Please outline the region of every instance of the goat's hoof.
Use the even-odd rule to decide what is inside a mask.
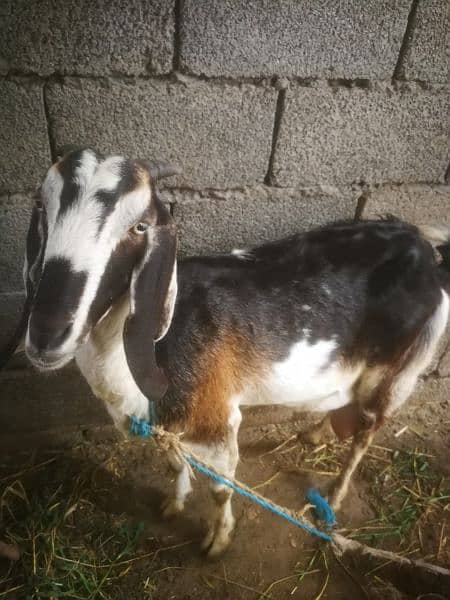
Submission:
[[[208,553],[209,550],[214,540],[215,534],[215,529],[214,527],[210,527],[206,535],[203,539],[200,546],[202,551],[206,553]]]
[[[181,513],[184,509],[184,503],[176,499],[172,498],[168,498],[162,503],[161,507],[162,511],[162,515],[164,519],[169,519]]]
[[[209,531],[207,535],[203,541],[201,546],[203,551],[205,552],[208,559],[214,559],[220,556],[226,550],[230,543],[231,539],[230,534],[226,532],[219,533],[213,534],[212,539]]]
[[[207,553],[207,559],[214,559],[222,555],[228,547],[230,543],[230,536],[227,534],[226,538],[221,539],[219,538],[215,538],[210,548]]]
[[[202,550],[206,553],[207,558],[213,559],[221,555],[226,550],[230,543],[232,534],[234,527],[234,521],[227,526],[217,527],[210,527],[201,545]]]

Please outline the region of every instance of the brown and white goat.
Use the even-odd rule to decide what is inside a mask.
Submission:
[[[330,499],[337,509],[346,492],[349,480],[381,423],[407,400],[420,373],[427,367],[446,324],[449,308],[450,270],[445,260],[438,266],[432,248],[415,227],[394,219],[330,225],[277,242],[225,256],[188,258],[176,263],[176,228],[154,187],[158,177],[174,173],[167,165],[132,161],[116,156],[104,158],[89,149],[68,154],[49,169],[36,200],[28,236],[24,274],[28,297],[27,304],[25,347],[31,363],[41,370],[58,369],[74,358],[95,394],[104,401],[117,426],[126,428],[129,417],[149,418],[149,398],[154,403],[158,423],[173,431],[184,431],[184,442],[226,476],[233,477],[239,458],[237,436],[241,418],[240,405],[284,404],[329,415],[315,433],[328,422],[340,437],[353,436],[352,449]],[[229,490],[213,482],[214,513],[204,545],[215,556],[227,546],[234,526]],[[171,456],[170,461],[177,474],[175,489],[163,507],[166,517],[182,511],[191,486],[187,467]]]

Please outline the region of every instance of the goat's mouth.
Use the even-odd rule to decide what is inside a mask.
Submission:
[[[27,348],[26,353],[32,365],[40,371],[45,372],[57,370],[61,368],[67,364],[72,360],[73,356],[72,354],[64,354],[63,356],[55,357],[42,357],[31,352]]]

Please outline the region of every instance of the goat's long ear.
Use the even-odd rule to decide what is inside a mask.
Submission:
[[[163,372],[156,363],[155,342],[165,335],[170,325],[175,304],[177,288],[176,267],[176,250],[177,242],[175,225],[171,224],[148,228],[146,253],[133,272],[130,291],[130,301],[131,309],[124,328],[124,344],[127,363],[138,387],[148,399],[156,400],[161,398],[167,390],[168,382]]]
[[[29,229],[27,234],[24,270],[23,275],[27,298],[32,301],[40,278],[42,273],[42,263],[46,244],[47,230],[45,214],[35,206],[32,213]]]
[[[42,267],[42,261],[45,249],[46,241],[46,230],[45,215],[36,207],[34,207],[32,213],[29,229],[27,234],[25,258],[23,274],[26,293],[26,297],[20,321],[10,340],[0,351],[0,371],[4,368],[12,356],[23,339],[26,331],[32,304],[36,288],[41,275]]]

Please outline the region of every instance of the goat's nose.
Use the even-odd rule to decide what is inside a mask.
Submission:
[[[72,324],[66,320],[60,321],[50,318],[45,318],[37,316],[37,318],[30,318],[29,336],[31,344],[39,355],[57,350],[69,336],[72,330]]]

